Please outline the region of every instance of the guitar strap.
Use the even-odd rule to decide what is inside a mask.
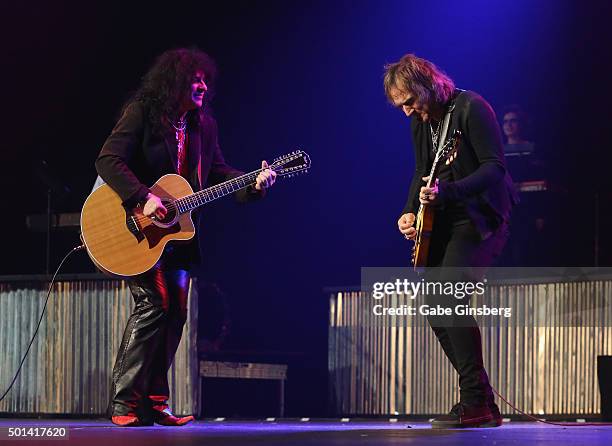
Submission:
[[[438,143],[436,148],[436,154],[442,146],[443,147],[446,142],[446,137],[448,133],[448,130],[452,113],[455,108],[455,103],[457,96],[461,93],[465,91],[465,90],[457,88],[451,104],[448,108],[446,113],[443,119],[442,127],[440,131],[440,135],[438,139]]]

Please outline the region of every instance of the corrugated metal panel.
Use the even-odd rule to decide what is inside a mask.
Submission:
[[[579,282],[508,285],[491,285],[479,301],[489,305],[511,307],[514,315],[509,319],[500,318],[501,323],[481,327],[485,363],[492,385],[518,407],[532,414],[598,414],[600,406],[596,369],[597,355],[612,355],[612,280],[595,280]],[[329,313],[329,388],[332,407],[338,415],[431,414],[445,413],[459,400],[457,375],[442,351],[433,332],[424,320],[413,317],[390,322],[372,314],[372,297],[366,292],[339,292],[331,294]],[[398,296],[392,295],[382,299],[383,306],[398,306]],[[514,412],[503,402],[500,407],[503,413]]]
[[[133,307],[133,299],[125,282],[113,280],[75,280],[56,283],[37,337],[12,390],[0,404],[0,412],[31,414],[41,413],[58,414],[80,414],[103,415],[107,409],[111,382],[112,368],[125,326]],[[0,376],[0,391],[4,392],[18,367],[42,310],[49,283],[20,281],[0,284],[0,362],[2,369]],[[183,333],[183,337],[170,372],[171,406],[177,414],[197,413],[199,386],[197,360],[197,293],[193,281],[190,287],[188,317]]]

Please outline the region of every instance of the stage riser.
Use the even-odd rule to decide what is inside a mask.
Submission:
[[[70,280],[56,283],[37,337],[12,390],[0,404],[0,412],[16,414],[75,414],[104,415],[109,401],[112,369],[122,335],[133,306],[133,299],[125,282],[114,280]],[[44,305],[48,283],[16,281],[0,284],[0,391],[4,391],[8,386],[26,349]],[[197,315],[197,293],[193,282],[190,291],[188,318],[183,333],[183,337],[170,372],[171,406],[177,414],[197,413],[199,389],[196,341]]]
[[[558,415],[565,414],[593,415],[600,412],[600,404],[596,368],[597,355],[610,355],[612,351],[612,280],[520,285],[491,285],[477,303],[492,306],[513,307],[512,321],[481,328],[485,364],[493,386],[518,407],[530,413]],[[437,414],[446,412],[459,400],[457,377],[429,326],[406,317],[404,323],[383,325],[372,313],[373,300],[367,292],[335,292],[330,296],[329,347],[329,384],[330,406],[337,415]],[[576,309],[581,309],[582,327],[564,326],[559,321],[570,321],[577,313]],[[385,307],[400,303],[397,296],[390,296],[380,301]],[[505,403],[499,402],[502,413],[514,413]]]

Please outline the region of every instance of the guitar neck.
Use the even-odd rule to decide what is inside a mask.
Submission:
[[[195,193],[176,200],[175,203],[180,213],[184,213],[195,209],[206,204],[254,184],[258,175],[261,170],[257,170],[237,177],[207,188]]]
[[[436,178],[438,174],[438,167],[440,159],[438,156],[436,156],[429,174],[429,179],[426,185],[426,187],[431,187],[431,185],[435,183]]]
[[[430,170],[428,183],[427,181],[426,186],[426,187],[430,188],[435,182],[438,172],[438,166],[440,159],[441,159],[439,155],[441,153],[439,150],[434,159],[432,167]],[[425,205],[421,203],[419,206],[418,214],[421,215],[424,210],[426,205]]]

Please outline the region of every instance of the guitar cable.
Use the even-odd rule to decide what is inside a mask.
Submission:
[[[543,419],[538,418],[527,413],[518,408],[511,403],[494,388],[492,387],[493,392],[503,401],[510,407],[515,411],[528,418],[531,420],[542,423],[557,426],[565,427],[602,426],[612,426],[612,423],[608,422],[556,422],[550,421]]]
[[[75,247],[68,252],[62,260],[54,274],[50,283],[44,305],[35,329],[24,355],[23,356],[15,374],[11,382],[6,390],[0,398],[0,402],[2,402],[14,385],[17,379],[29,352],[35,340],[45,314],[46,310],[56,277],[64,263],[73,253],[86,248],[85,245],[82,244]]]

